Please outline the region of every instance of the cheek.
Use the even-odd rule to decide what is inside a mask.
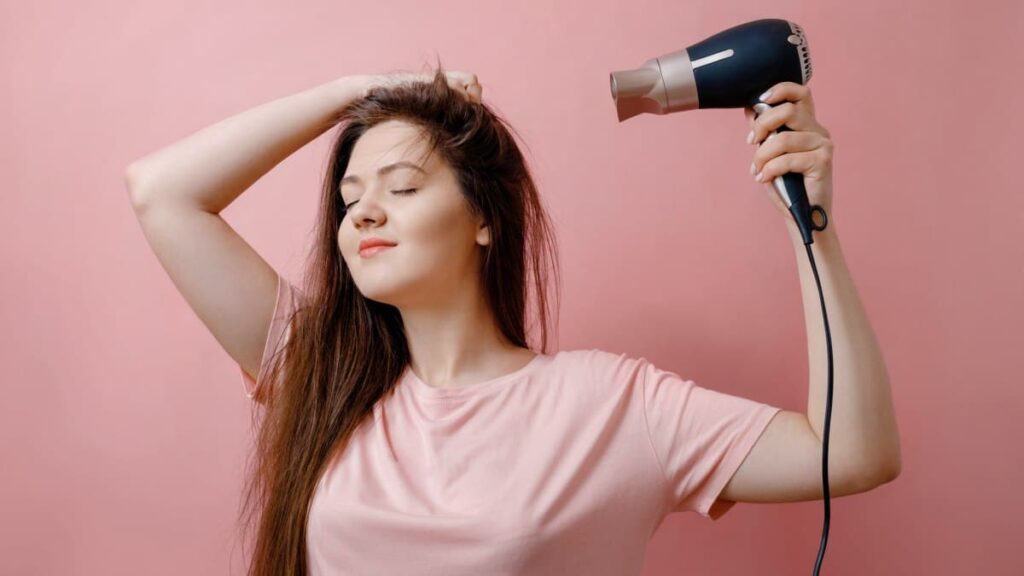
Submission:
[[[358,240],[352,235],[352,230],[346,230],[346,225],[343,224],[337,235],[337,239],[336,246],[343,259],[347,264],[352,255],[348,253],[350,249],[348,247]]]
[[[470,251],[473,238],[473,232],[465,214],[455,209],[450,209],[443,211],[439,211],[418,219],[407,227],[403,227],[403,236],[414,242],[417,249],[450,260],[460,253]]]
[[[434,243],[430,248],[430,260],[435,269],[444,270],[450,275],[459,276],[467,274],[476,274],[479,264],[476,260],[480,257],[479,246],[475,241],[475,232],[472,228],[472,224],[460,219],[457,224],[450,224],[441,227],[435,231],[436,239]]]

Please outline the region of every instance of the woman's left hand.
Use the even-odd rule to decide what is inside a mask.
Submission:
[[[760,182],[764,182],[772,200],[788,219],[789,223],[796,225],[788,209],[773,187],[773,179],[788,172],[802,173],[810,206],[819,205],[831,216],[832,194],[832,170],[834,146],[829,133],[815,118],[813,100],[809,87],[793,82],[782,82],[772,87],[770,96],[763,101],[773,107],[757,117],[752,107],[743,108],[753,133],[749,143],[759,146],[754,154],[753,174],[761,173]],[[791,129],[777,134],[772,132],[783,125]]]

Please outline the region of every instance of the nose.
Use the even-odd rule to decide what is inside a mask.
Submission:
[[[353,205],[347,209],[347,213],[352,223],[357,229],[374,224],[379,225],[386,221],[386,214],[373,194],[367,192]]]

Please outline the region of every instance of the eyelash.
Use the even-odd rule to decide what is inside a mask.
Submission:
[[[418,190],[414,188],[409,189],[399,190],[393,190],[392,192],[396,194],[410,194]],[[343,209],[347,211],[352,206],[359,201],[357,200],[345,205]]]

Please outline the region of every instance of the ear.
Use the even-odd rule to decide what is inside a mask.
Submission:
[[[490,244],[490,228],[487,223],[481,220],[478,225],[478,230],[476,236],[476,242],[481,245],[485,246]]]

